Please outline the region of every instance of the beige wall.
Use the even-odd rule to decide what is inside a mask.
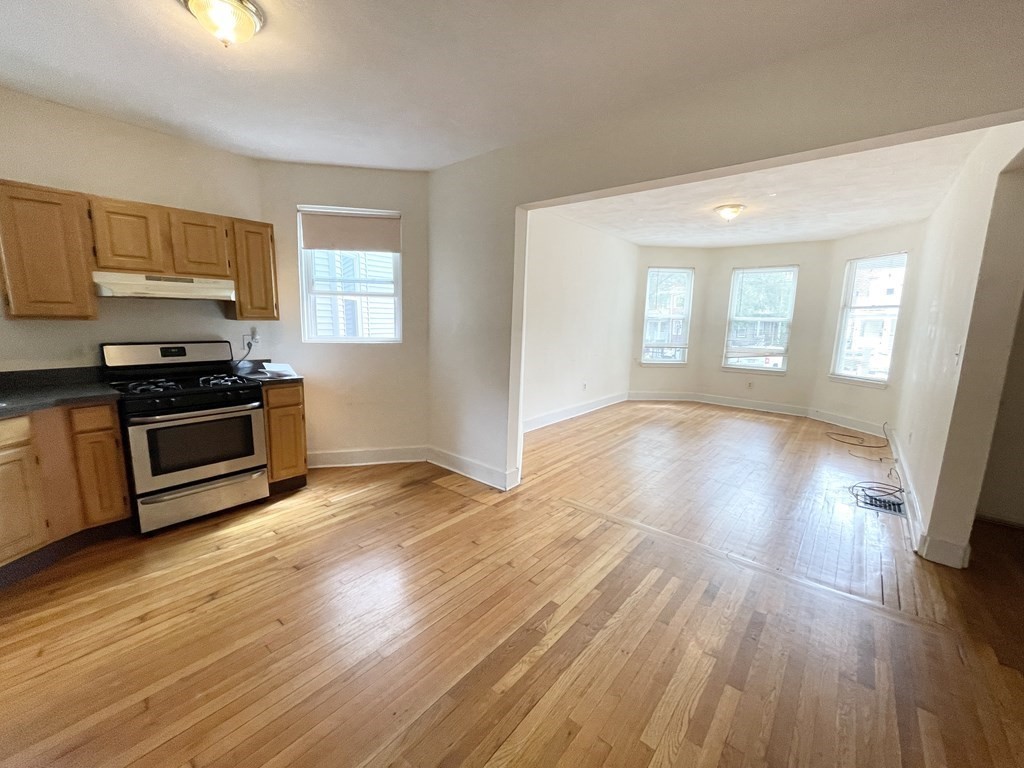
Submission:
[[[1024,526],[1024,305],[1019,314],[989,456],[978,506],[978,514],[990,519],[1007,522],[1019,526]],[[1024,211],[1024,174],[1019,172],[1005,177],[997,192],[997,200],[1004,197],[1005,202],[1015,201],[1011,208],[1006,223],[1018,229],[1024,228],[1024,217],[1020,216],[1020,211]],[[1019,251],[1024,250],[1024,233],[1017,231],[1016,246]],[[1018,258],[1024,263],[1024,252],[1020,252]],[[997,202],[996,216],[1000,210]]]
[[[618,238],[568,220],[550,211],[537,211],[529,216],[525,333],[524,390],[524,424],[527,431],[626,398],[629,389],[630,357],[632,350],[636,247]]]
[[[6,90],[0,88],[0,174],[2,178],[160,204],[187,207],[250,218],[260,218],[258,165],[255,161]],[[212,301],[100,298],[98,320],[8,320],[0,316],[0,370],[97,365],[100,342],[163,340],[179,335],[188,339],[227,338],[237,350],[251,323],[226,320],[222,306]]]
[[[306,375],[310,461],[313,466],[403,459],[413,455],[402,449],[427,445],[428,406],[427,329],[428,264],[427,241],[427,174],[419,173],[260,162],[262,216],[274,224],[277,244],[280,300],[283,321],[272,330],[279,357]],[[296,206],[321,205],[402,211],[403,341],[399,344],[303,343],[301,334]]]
[[[278,323],[225,320],[222,304],[210,301],[100,298],[98,321],[0,320],[0,370],[97,365],[100,342],[226,338],[239,350],[242,335],[256,325],[264,341],[253,354],[292,363],[307,379],[309,446],[312,463],[341,463],[404,458],[404,447],[425,445],[427,425],[427,174],[260,162],[0,89],[0,177],[129,199],[272,221],[275,225],[282,319]],[[391,209],[403,212],[404,340],[400,345],[302,344],[299,318],[295,205],[301,203]]]
[[[830,377],[846,264],[852,259],[905,251],[916,258],[923,225],[917,224],[884,229],[835,241],[712,249],[638,248],[638,289],[635,293],[633,365],[630,388],[633,399],[690,397],[728,404],[806,415],[878,434],[884,421],[893,422],[905,347],[899,334],[890,384],[883,386],[839,381]],[[727,370],[722,365],[732,269],[736,268],[792,265],[799,266],[798,289],[787,373]],[[640,361],[644,296],[642,287],[648,268],[654,266],[694,267],[695,288],[689,362],[683,366],[642,365]],[[906,314],[909,297],[901,310]]]
[[[956,567],[966,562],[969,537],[975,514],[1024,283],[1024,262],[1012,248],[985,245],[998,175],[1024,146],[1024,124],[993,128],[969,158],[956,183],[926,225],[921,257],[909,272],[916,298],[912,312],[902,319],[903,342],[909,348],[896,422],[900,469],[914,493],[920,526],[915,544],[924,556]],[[1020,218],[1019,209],[1008,216]]]
[[[654,108],[594,126],[593,131],[498,151],[431,173],[431,439],[437,449],[463,460],[462,467],[502,475],[513,484],[518,474],[523,284],[524,242],[517,243],[517,206],[666,178],[681,180],[732,173],[739,169],[779,164],[796,155],[806,158],[842,151],[823,149],[858,141],[858,148],[897,142],[901,133],[917,138],[936,133],[929,128],[1024,108],[1018,73],[1024,69],[1024,49],[1017,38],[1022,9],[1018,2],[991,2],[983,14],[972,4],[958,4],[923,21],[894,24],[879,33],[722,81]],[[986,117],[991,124],[1010,118]]]
[[[905,364],[909,348],[907,323],[913,312],[915,296],[913,272],[919,259],[925,224],[921,223],[891,227],[834,241],[830,244],[831,280],[826,290],[824,312],[816,366],[816,378],[811,399],[812,410],[825,414],[838,414],[859,419],[877,429],[884,423],[895,424],[900,388],[905,375]],[[860,384],[837,380],[829,376],[833,359],[846,268],[849,260],[891,254],[905,251],[908,255],[908,271],[898,324],[888,385]]]
[[[648,266],[689,266],[695,269],[693,316],[689,361],[685,366],[668,368],[640,363],[640,340],[642,331],[643,301],[638,295],[634,323],[636,340],[630,389],[634,397],[655,397],[677,393],[692,393],[714,397],[724,402],[763,403],[785,408],[805,409],[809,404],[813,386],[820,326],[830,277],[829,243],[793,243],[714,249],[678,249],[642,248],[638,267],[644,275]],[[785,266],[798,265],[798,284],[787,371],[783,373],[727,369],[722,366],[732,274],[735,268]]]

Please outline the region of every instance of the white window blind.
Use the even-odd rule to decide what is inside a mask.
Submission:
[[[307,342],[396,342],[401,340],[401,232],[399,214],[390,212],[319,209],[299,209],[300,259],[302,268],[303,336]]]
[[[648,272],[642,346],[642,362],[655,364],[674,363],[678,364],[687,362],[694,272],[691,268],[650,268]]]
[[[798,267],[786,267],[739,269],[733,270],[727,334],[723,362],[724,367],[783,371],[787,369],[789,340],[796,294]]]
[[[847,264],[832,372],[835,376],[877,382],[888,382],[906,267],[906,252],[891,255],[853,260]]]

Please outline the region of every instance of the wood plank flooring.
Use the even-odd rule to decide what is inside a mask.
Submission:
[[[186,768],[237,766],[811,766],[1024,767],[1022,605],[1024,542],[983,526],[974,553],[986,566],[966,573],[931,567],[906,552],[899,524],[854,512],[838,514],[839,485],[886,469],[834,447],[818,422],[681,404],[624,404],[528,435],[524,485],[505,495],[425,463],[313,471],[311,486],[291,496],[183,526],[151,538],[99,544],[0,594],[0,768],[55,766]]]
[[[640,402],[621,404],[527,434],[523,486],[515,492],[549,499],[552,492],[577,508],[597,510],[610,519],[640,524],[783,572],[929,618],[940,618],[934,575],[940,569],[915,557],[905,518],[858,508],[848,488],[858,481],[898,481],[887,476],[893,465],[891,451],[856,447],[827,439],[826,432],[859,434],[810,419],[701,404]],[[879,438],[863,435],[869,446],[883,442]]]

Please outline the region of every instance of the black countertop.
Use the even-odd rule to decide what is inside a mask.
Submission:
[[[264,383],[271,383],[302,382],[304,378],[300,375],[284,375],[263,371],[262,364],[270,360],[257,360],[236,363],[235,367],[235,371],[238,375]]]
[[[98,367],[87,367],[25,371],[0,372],[0,419],[15,417],[56,406],[108,402],[116,402],[119,397],[117,391],[101,381]]]
[[[115,402],[119,399],[119,393],[102,380],[102,370],[99,366],[21,371],[0,372],[0,419],[16,417],[52,407],[92,403]],[[236,372],[240,375],[267,384],[304,381],[302,376],[283,376],[262,371],[262,359],[251,363],[246,362],[236,365]]]

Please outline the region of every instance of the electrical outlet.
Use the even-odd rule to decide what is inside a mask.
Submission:
[[[585,391],[587,390],[588,386],[586,382],[583,382],[582,385],[582,390]]]
[[[748,389],[752,389],[753,387],[753,381],[747,381],[746,384],[746,388]]]
[[[262,342],[258,330],[255,326],[250,329],[250,333],[242,335],[242,346],[243,352],[249,350],[250,344],[253,346],[257,346]]]

